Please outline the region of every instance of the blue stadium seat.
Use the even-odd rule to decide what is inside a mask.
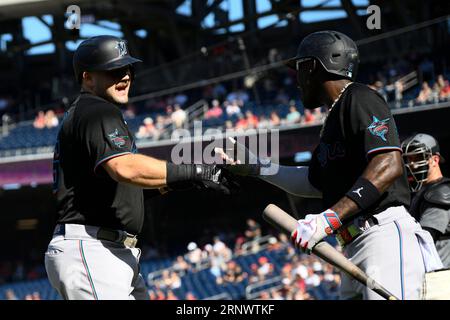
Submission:
[[[182,287],[173,291],[179,299],[184,299],[187,292],[192,292],[199,300],[226,292],[234,299],[245,299],[245,289],[248,284],[248,280],[245,280],[240,283],[216,285],[215,278],[207,267],[206,269],[196,272],[188,272],[181,277]],[[0,286],[0,299],[5,299],[5,292],[8,288],[13,290],[18,299],[24,299],[26,295],[38,291],[42,300],[59,300],[61,298],[51,286],[47,279],[43,279],[7,284]],[[278,275],[286,261],[286,252],[283,250],[270,251],[264,250],[257,253],[235,257],[235,261],[242,267],[243,271],[249,273],[251,263],[258,263],[258,258],[265,255],[274,266]],[[155,271],[171,267],[175,259],[173,258],[141,261],[141,273],[146,280],[149,273]],[[328,289],[326,285],[310,289],[310,294],[319,299],[336,299],[338,294],[336,291],[333,292]],[[153,285],[149,285],[149,289],[154,289]]]

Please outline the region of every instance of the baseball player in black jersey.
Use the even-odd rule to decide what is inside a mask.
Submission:
[[[419,299],[424,272],[439,267],[440,263],[429,233],[423,230],[407,211],[410,199],[406,175],[403,164],[399,139],[394,119],[384,99],[376,92],[365,85],[354,82],[359,61],[358,49],[354,42],[344,34],[334,31],[323,31],[313,33],[304,38],[298,49],[297,56],[288,61],[288,66],[295,69],[302,101],[306,110],[324,106],[328,107],[328,114],[320,134],[320,142],[314,151],[309,167],[291,167],[279,166],[277,174],[267,175],[270,162],[262,158],[257,165],[235,164],[227,169],[240,175],[255,175],[297,196],[322,198],[326,210],[318,214],[309,214],[299,221],[297,228],[292,234],[293,243],[307,253],[320,241],[330,235],[335,235],[342,246],[347,257],[360,268],[395,295],[402,299]],[[341,288],[341,299],[383,299],[379,295],[343,274]],[[231,159],[244,163],[248,159]],[[256,157],[250,153],[249,158]]]
[[[57,198],[58,219],[54,234],[45,256],[45,264],[50,282],[64,299],[147,299],[148,295],[143,279],[139,272],[140,250],[135,246],[144,221],[143,188],[156,189],[160,188],[175,189],[191,184],[227,193],[226,182],[220,169],[213,165],[182,164],[176,165],[137,153],[135,142],[118,106],[128,102],[128,92],[133,79],[133,64],[140,61],[130,56],[125,40],[110,36],[97,36],[81,43],[74,54],[73,62],[76,79],[81,85],[81,93],[66,113],[59,132],[54,153],[54,192]]]
[[[445,161],[440,152],[440,148],[437,141],[433,136],[423,133],[419,133],[408,138],[402,142],[402,146],[405,165],[407,170],[411,191],[413,195],[410,210],[411,215],[422,225],[422,228],[430,232],[436,245],[436,248],[445,268],[450,268],[450,179],[443,176],[439,165]]]

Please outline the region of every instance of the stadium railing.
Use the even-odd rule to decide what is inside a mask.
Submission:
[[[9,134],[0,138],[0,158],[5,161],[15,160],[23,156],[27,156],[27,160],[33,160],[31,157],[35,155],[46,155],[47,158],[51,158],[54,144],[56,139],[57,128],[39,130],[32,128],[32,121],[10,124],[8,130]],[[390,102],[389,105],[392,110],[392,114],[397,114],[450,107],[450,100],[446,99],[444,100],[437,97],[433,97],[426,104],[419,104],[414,100],[408,99]],[[157,141],[150,139],[141,139],[137,140],[137,144],[138,148],[145,148],[170,144],[174,142],[171,138],[172,130],[172,124],[168,124],[167,134]],[[277,126],[276,129],[283,130],[288,130],[320,125],[323,120],[311,123],[303,123]],[[194,119],[203,112],[204,105],[204,101],[200,100],[195,104],[189,120],[190,126]],[[205,135],[191,138],[191,142],[202,138],[208,140],[208,136]],[[228,132],[228,134],[235,136],[240,136],[240,131]],[[247,135],[244,131],[241,135]],[[21,131],[24,131],[23,135]]]
[[[190,106],[185,110],[187,114],[187,121],[185,125],[186,129],[193,129],[195,120],[201,120],[203,119],[205,114],[208,109],[208,103],[205,99],[201,99]]]
[[[227,293],[224,293],[220,294],[212,296],[202,299],[203,300],[232,300],[232,297]]]
[[[267,235],[254,240],[248,241],[243,243],[242,246],[243,252],[239,253],[240,254],[232,253],[231,260],[239,257],[254,254],[263,251],[270,246],[270,239],[277,239],[271,235]],[[185,272],[180,272],[172,266],[167,268],[163,268],[149,273],[147,277],[147,283],[150,284],[154,281],[160,278],[165,271],[175,272],[181,277],[185,275]],[[192,269],[196,272],[204,270],[211,267],[211,260],[208,258],[204,258]],[[188,256],[188,252],[184,256],[185,261],[189,261]],[[255,248],[254,250],[251,248]]]
[[[259,296],[262,292],[269,290],[275,289],[279,289],[283,287],[283,285],[282,281],[283,277],[281,276],[277,276],[263,281],[252,284],[247,286],[245,290],[245,295],[247,300],[252,300]]]
[[[240,255],[254,253],[256,253],[265,249],[272,244],[271,240],[275,239],[275,243],[277,241],[276,237],[275,237],[271,235],[266,235],[268,236],[259,237],[253,240],[249,241],[243,243],[241,247],[243,251]]]
[[[175,267],[172,266],[172,267],[160,269],[153,272],[150,272],[147,277],[147,283],[150,284],[157,279],[161,277],[164,271],[175,272],[181,277],[185,275],[185,272],[183,271],[176,270]]]

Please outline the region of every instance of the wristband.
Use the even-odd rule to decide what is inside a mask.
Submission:
[[[174,183],[190,181],[196,181],[209,180],[214,181],[218,180],[218,176],[219,172],[214,171],[216,167],[212,165],[196,164],[180,164],[178,165],[168,162],[166,164],[166,182],[168,186]]]
[[[342,226],[342,223],[338,215],[335,211],[331,209],[328,209],[322,213],[329,226],[330,227],[332,232],[328,232],[326,229],[326,233],[328,234],[332,233],[338,229]]]
[[[189,164],[182,164],[178,165],[168,162],[166,164],[166,182],[169,187],[172,183],[176,183],[182,181],[187,181],[192,179],[194,175],[193,170],[193,165]]]
[[[357,204],[360,209],[365,210],[369,208],[378,201],[381,195],[377,188],[368,180],[360,176],[351,189],[345,195],[352,200]]]

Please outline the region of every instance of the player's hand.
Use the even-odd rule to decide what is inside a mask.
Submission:
[[[224,148],[215,148],[214,151],[226,164],[221,167],[234,175],[243,176],[252,176],[256,177],[264,173],[264,171],[271,167],[271,163],[270,159],[260,159],[255,155],[247,148],[243,145],[239,143],[233,138],[229,137],[228,140],[232,144],[233,148],[231,149],[233,155],[235,148],[237,151],[237,157],[233,158],[222,149]]]
[[[300,248],[304,253],[310,254],[313,247],[327,236],[332,234],[343,225],[342,224],[336,212],[330,209],[318,214],[307,215],[304,219],[299,220],[296,229],[291,234],[291,241],[295,247]]]
[[[216,154],[220,156],[220,157],[225,163],[225,165],[220,165],[223,169],[235,175],[242,176],[258,176],[260,173],[260,165],[256,164],[252,165],[246,164],[241,164],[241,160],[235,160],[228,155],[222,148],[215,148],[214,150]]]
[[[218,148],[214,148],[214,150],[215,154],[219,156],[224,162],[224,163],[228,165],[232,165],[241,164],[241,162],[240,160],[236,160],[234,159],[225,152],[223,148],[216,147]]]
[[[220,192],[226,194],[230,194],[235,191],[238,187],[237,183],[231,179],[231,177],[224,172],[222,168],[218,165],[213,165],[199,164],[195,166],[196,172],[196,176],[194,180],[194,184],[198,187],[212,190]]]
[[[214,148],[215,153],[219,155],[226,164],[232,164],[230,165],[239,164],[255,164],[260,162],[260,159],[254,154],[244,145],[239,143],[232,137],[227,137],[227,146],[231,146],[231,149],[224,150],[223,148]],[[236,149],[236,157],[234,157],[234,152]],[[229,151],[228,154],[226,151]]]

